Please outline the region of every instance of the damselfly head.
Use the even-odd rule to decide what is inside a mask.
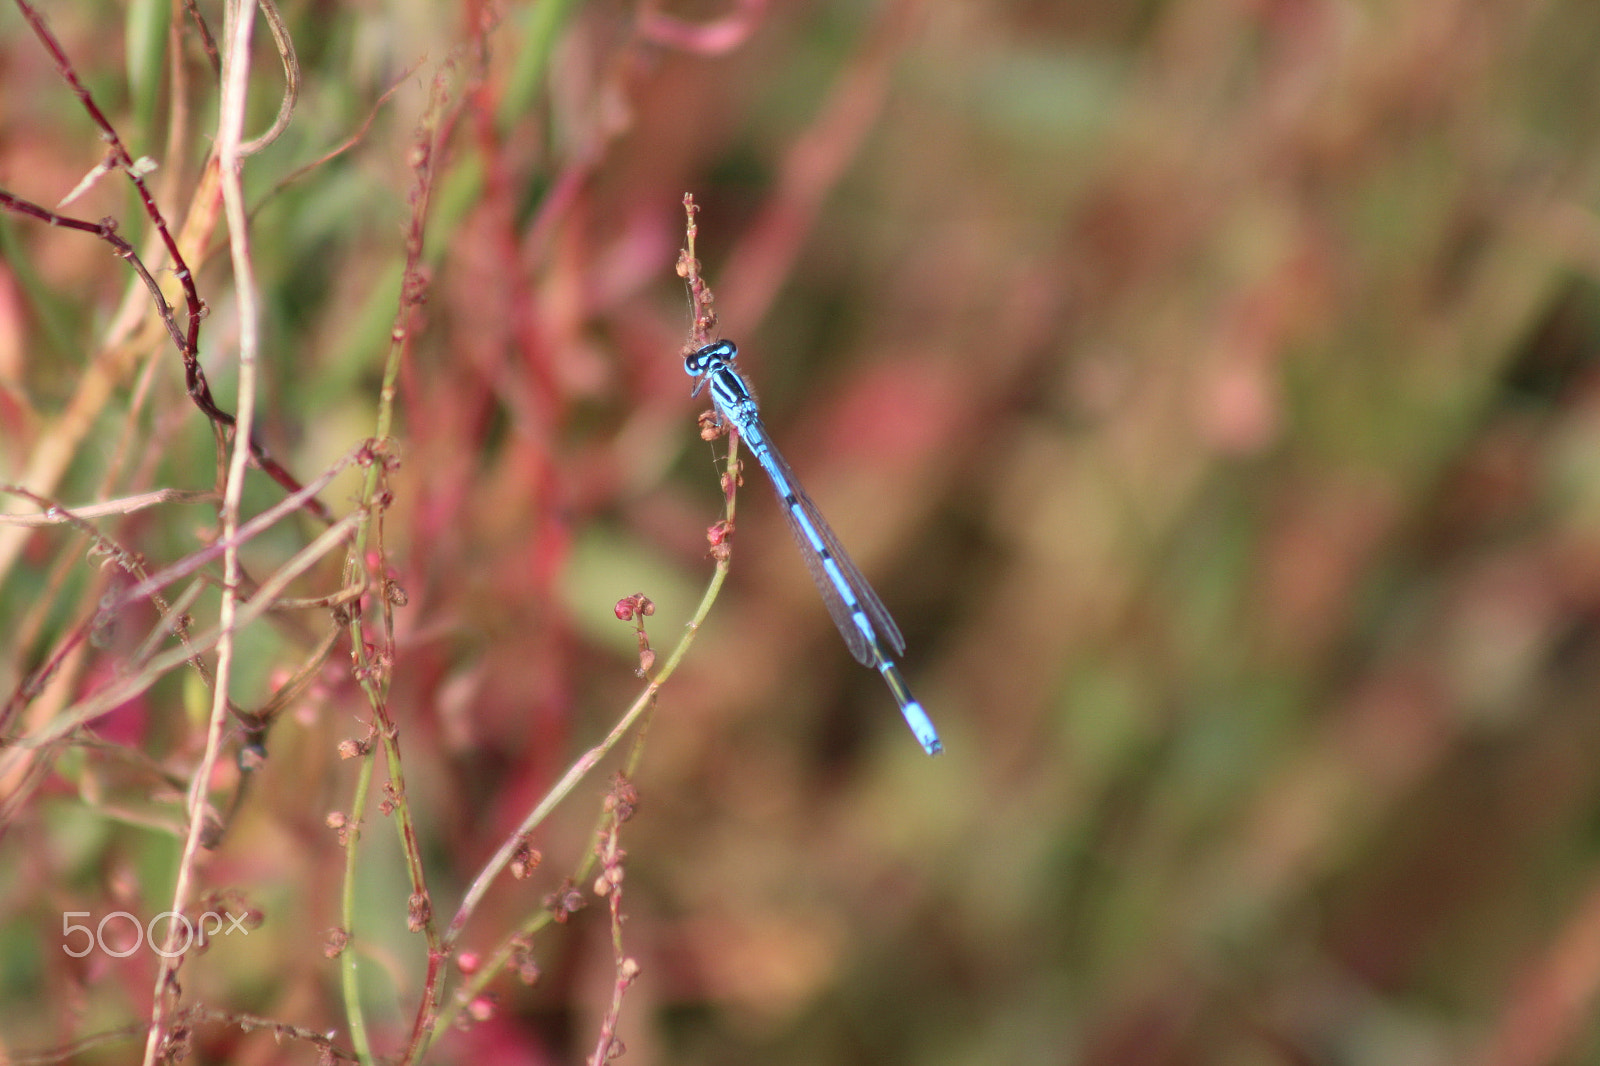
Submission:
[[[706,375],[718,365],[730,362],[737,357],[737,349],[733,342],[724,340],[703,347],[685,357],[685,369],[687,374],[694,377]]]

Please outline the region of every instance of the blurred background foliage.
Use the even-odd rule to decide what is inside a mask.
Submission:
[[[340,4],[289,0],[283,10],[305,74],[294,122],[245,169],[265,321],[260,435],[306,481],[370,433],[400,278],[417,127],[436,77],[451,96],[427,230],[428,293],[402,375],[387,564],[406,592],[391,697],[437,914],[447,917],[486,856],[637,694],[635,638],[611,604],[643,591],[654,645],[672,648],[711,573],[704,531],[720,514],[714,449],[699,440],[680,358],[690,311],[674,266],[686,189],[701,203],[700,257],[775,436],[906,632],[908,677],[945,735],[947,755],[923,757],[877,679],[845,653],[753,466],[742,494],[731,580],[651,720],[626,847],[625,947],[643,968],[621,1011],[628,1063],[1578,1063],[1600,1056],[1600,195],[1600,6],[1586,0],[1181,0],[592,2]],[[100,721],[34,780],[0,782],[11,814],[0,836],[0,1055],[31,1054],[148,1021],[153,955],[65,957],[61,913],[155,915],[170,901],[183,789],[203,743],[205,685],[180,671]],[[105,344],[121,300],[149,301],[99,241],[0,215],[0,476],[68,502],[215,483],[215,448],[163,333]],[[346,1037],[337,970],[322,949],[335,924],[344,851],[324,819],[351,804],[353,769],[335,750],[369,720],[340,643],[315,685],[273,729],[267,759],[201,877],[261,913],[260,929],[185,962],[185,1000]],[[215,123],[216,83],[181,4],[71,0],[44,12],[180,227]],[[432,1051],[431,1062],[580,1062],[593,1046],[614,974],[604,905],[592,905],[535,938],[536,983],[505,974]],[[0,9],[0,187],[54,205],[103,157],[98,134],[14,9]],[[378,1049],[403,1047],[424,967],[397,843],[375,806],[365,812],[357,949]],[[26,530],[0,592],[1,680],[8,695],[104,591],[81,534]],[[537,834],[543,867],[495,888],[462,943],[487,952],[588,853],[605,781],[597,774]],[[257,623],[242,642],[234,699],[258,706],[331,623],[307,614]],[[202,546],[215,505],[169,504],[101,527],[160,566]],[[236,320],[225,253],[197,271],[209,309],[201,355],[224,407],[235,399]],[[196,1062],[315,1062],[314,1046],[216,1022],[196,1028]],[[70,208],[145,238],[139,205],[113,174]],[[136,625],[71,664],[74,694],[106,684],[142,630]],[[318,531],[298,517],[250,544],[246,565],[268,573]],[[257,130],[275,113],[283,75],[264,31],[251,101]],[[38,457],[80,413],[86,422],[55,485],[28,482]],[[129,1062],[131,1037],[80,1050],[70,1061]],[[322,495],[342,515],[356,492],[350,476]],[[257,473],[247,511],[283,497]],[[304,585],[337,587],[333,561]]]

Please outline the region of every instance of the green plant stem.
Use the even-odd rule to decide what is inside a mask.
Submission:
[[[375,761],[369,755],[361,759],[346,832],[345,849],[345,872],[341,895],[342,932],[345,938],[340,955],[341,984],[345,1001],[346,1017],[354,1050],[364,1066],[376,1066],[362,1008],[358,971],[360,952],[355,948],[353,931],[356,908],[356,875],[358,863],[358,848]]]
[[[447,953],[453,950],[467,922],[495,880],[525,840],[615,746],[628,730],[654,707],[657,695],[684,659],[717,597],[731,567],[731,552],[724,552],[717,562],[705,592],[682,636],[655,676],[602,741],[579,758],[539,802],[475,877],[445,935],[443,947]],[[429,1043],[450,1026],[462,1008],[476,998],[505,967],[516,948],[516,941],[541,929],[554,919],[551,910],[543,909],[535,913],[497,947],[488,961],[475,972],[460,994],[442,1006],[429,1035]],[[736,513],[736,490],[739,466],[737,437],[732,435],[725,470],[730,488],[725,497],[725,521],[731,525]],[[570,880],[575,884],[582,884],[598,858],[591,849],[580,860]],[[625,772],[632,777],[641,759],[645,732],[643,728],[630,752]],[[597,831],[609,815],[602,814],[597,824]]]

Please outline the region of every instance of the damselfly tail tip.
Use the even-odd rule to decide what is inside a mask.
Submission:
[[[938,733],[920,703],[913,699],[903,703],[901,709],[904,716],[913,733],[928,755],[937,755],[943,752],[943,745]]]

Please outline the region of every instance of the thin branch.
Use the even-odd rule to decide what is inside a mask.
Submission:
[[[509,835],[497,851],[476,874],[444,935],[444,952],[453,952],[468,922],[495,881],[525,849],[532,833],[601,761],[627,732],[654,708],[659,693],[684,660],[720,591],[730,568],[731,556],[723,544],[712,547],[716,564],[706,590],[675,648],[605,738],[578,758]],[[472,1001],[505,966],[526,936],[547,924],[552,916],[547,909],[531,917],[517,932],[503,941],[460,996],[455,996],[441,1007],[429,1039],[434,1039],[451,1023],[465,1003]],[[732,437],[723,482],[735,486],[738,466],[738,437]],[[725,517],[720,526],[733,522],[737,497],[731,487],[725,498]],[[583,859],[572,881],[584,881],[596,857],[592,852]],[[637,749],[628,767],[630,774],[637,762]]]
[[[257,0],[280,55],[285,75],[285,87],[278,112],[271,127],[263,134],[239,146],[238,153],[241,157],[255,154],[278,139],[292,117],[298,97],[301,81],[301,72],[293,43],[281,14],[273,0]]]
[[[327,1062],[358,1062],[358,1058],[334,1043],[327,1035],[308,1028],[245,1013],[224,1011],[197,1004],[182,1011],[179,1018],[183,1024],[208,1023],[236,1026],[248,1033],[258,1030],[270,1030],[275,1041],[300,1040],[319,1048]],[[145,1024],[134,1022],[120,1027],[83,1037],[73,1042],[40,1052],[8,1055],[6,1062],[11,1066],[56,1066],[104,1044],[135,1039],[146,1032]]]
[[[382,621],[382,646],[376,649],[368,638],[363,611],[351,611],[349,627],[355,676],[371,707],[374,730],[384,755],[395,826],[405,856],[411,891],[408,903],[408,927],[423,934],[427,945],[427,974],[415,1012],[410,1037],[399,1059],[403,1066],[418,1057],[437,1012],[445,950],[434,918],[421,848],[407,791],[397,727],[388,713],[387,696],[395,657],[392,597],[387,594],[377,598]],[[428,281],[423,265],[425,237],[443,137],[457,105],[448,90],[458,54],[452,52],[435,76],[428,105],[418,126],[412,154],[413,184],[409,198],[410,214],[405,240],[405,268],[380,390],[374,437],[378,448],[386,448],[393,421],[397,385],[404,358],[411,348],[413,322],[427,290]],[[375,571],[379,585],[387,586],[388,563],[382,535],[382,518],[388,499],[389,462],[386,456],[369,468],[361,493],[362,508],[373,517],[359,528],[347,558],[347,571],[368,576]],[[365,1061],[371,1057],[356,971],[356,954],[346,943],[355,936],[354,879],[357,872],[359,833],[348,840],[343,898],[344,947],[341,962],[347,1017],[357,1049]],[[363,759],[352,815],[359,827],[376,752],[368,751]]]
[[[254,411],[259,318],[245,204],[240,179],[243,154],[241,144],[249,74],[250,44],[257,0],[238,0],[229,6],[225,26],[226,48],[219,113],[218,158],[222,194],[228,222],[239,324],[239,382],[237,424],[221,516],[225,550],[216,675],[205,749],[190,785],[187,834],[177,873],[170,910],[182,914],[189,902],[197,857],[208,835],[208,787],[222,744],[235,651],[234,633],[241,576],[237,537]],[[178,927],[174,922],[170,927],[153,989],[152,1022],[145,1049],[144,1066],[154,1066],[163,1039],[167,1009],[176,999],[176,971],[184,955],[176,950]]]
[[[39,527],[70,523],[72,516],[83,519],[132,514],[163,503],[189,503],[212,502],[219,498],[215,491],[166,489],[99,503],[73,506],[65,508],[49,505],[39,512],[30,514],[0,513],[0,524]],[[0,493],[33,494],[22,487],[0,483]]]
[[[221,72],[221,63],[215,40],[199,9],[195,0],[183,0],[183,5],[200,38],[202,48],[211,66],[213,74],[220,80]]]
[[[366,135],[380,111],[389,100],[416,72],[419,64],[403,72],[375,102],[357,129],[342,142],[315,159],[297,168],[278,180],[270,190],[264,194],[251,209],[252,217],[282,191],[310,173],[359,144]]]
[[[611,1000],[601,1023],[594,1052],[589,1061],[591,1066],[602,1066],[624,1053],[624,1047],[616,1035],[624,995],[641,971],[638,962],[625,953],[622,934],[623,916],[621,909],[625,869],[624,864],[625,852],[619,845],[620,826],[631,817],[637,805],[637,792],[626,774],[618,773],[605,802],[605,823],[595,850],[603,866],[593,890],[608,900],[615,973]]]

